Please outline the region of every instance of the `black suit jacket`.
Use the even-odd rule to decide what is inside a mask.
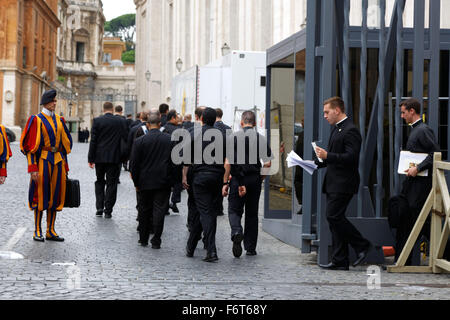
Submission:
[[[123,119],[108,113],[94,119],[91,131],[91,137],[88,158],[88,163],[120,163],[120,147],[121,139],[126,139],[126,128],[125,130]]]
[[[231,130],[231,127],[230,127],[222,122],[223,121],[216,121],[214,124],[214,128],[216,128],[220,130],[221,130],[225,135],[227,130]]]
[[[134,184],[140,191],[145,190],[151,190],[169,188],[173,183],[173,174],[174,166],[171,160],[171,154],[173,146],[170,135],[162,132],[157,129],[152,129],[147,134],[136,139],[133,148],[130,160],[130,170]]]
[[[127,139],[128,155],[130,156],[134,142],[136,138],[136,134],[138,130],[144,123],[139,120],[137,122],[133,124],[133,125],[129,130],[127,135]]]
[[[337,193],[354,194],[358,192],[360,178],[358,169],[361,144],[361,136],[359,131],[349,119],[345,119],[338,127],[334,126],[331,132],[327,152],[328,152],[327,159],[322,163],[316,161],[319,167],[327,167],[327,171],[323,182],[322,193]]]
[[[182,128],[186,129],[187,130],[195,125],[193,124],[195,123],[188,121],[184,121],[182,124]]]

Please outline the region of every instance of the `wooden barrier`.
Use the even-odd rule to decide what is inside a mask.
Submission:
[[[432,189],[424,205],[404,247],[395,265],[386,267],[388,272],[409,273],[450,273],[450,262],[446,260],[442,259],[444,252],[450,233],[450,198],[448,189],[444,174],[444,170],[450,170],[450,163],[442,161],[442,153],[435,153],[433,161],[433,180]],[[430,239],[429,262],[429,266],[405,266],[406,261],[430,213],[432,214],[431,221]]]

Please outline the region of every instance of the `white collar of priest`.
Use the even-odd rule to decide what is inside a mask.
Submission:
[[[48,116],[51,117],[54,115],[54,112],[53,112],[49,110],[44,107],[43,106],[42,113],[43,113]]]
[[[345,118],[336,123],[336,127],[340,128],[342,126],[340,126],[344,121],[348,119],[348,117],[345,117]]]
[[[420,118],[413,123],[411,125],[413,128],[417,126],[421,121],[423,119]]]

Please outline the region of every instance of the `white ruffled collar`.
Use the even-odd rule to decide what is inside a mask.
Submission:
[[[49,110],[44,107],[42,110],[42,114],[43,113],[48,116],[51,117],[54,115],[54,112],[53,112]]]

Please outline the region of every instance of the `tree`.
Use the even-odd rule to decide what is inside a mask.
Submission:
[[[127,51],[122,54],[122,62],[127,63],[135,63],[135,50],[129,50],[131,51]]]
[[[125,41],[126,45],[127,51],[135,49],[134,37],[136,30],[136,14],[125,14],[109,21],[105,22],[104,31],[105,29],[105,35],[110,36],[116,37],[120,37],[122,41]]]

